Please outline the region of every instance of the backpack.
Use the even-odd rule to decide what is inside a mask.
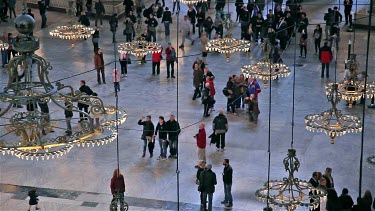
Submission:
[[[170,52],[170,56],[173,61],[176,61],[177,57],[176,56],[176,52],[173,48]]]

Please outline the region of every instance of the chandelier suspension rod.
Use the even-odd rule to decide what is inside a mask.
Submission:
[[[356,32],[355,27],[357,20],[357,18],[354,19],[354,25],[353,23],[352,28],[354,32],[353,38],[352,49],[353,54],[354,54],[354,50],[355,50],[354,46],[356,41]],[[355,5],[355,11],[357,11],[358,7],[358,0],[356,0]]]
[[[363,151],[364,145],[365,119],[366,104],[367,80],[369,60],[370,43],[371,33],[372,16],[373,10],[373,0],[371,0],[370,3],[368,29],[367,36],[367,40],[366,59],[365,73],[364,80],[364,91],[363,100],[362,119],[362,123],[361,142],[361,149],[360,147],[361,152],[360,157],[359,186],[359,197],[361,197],[362,185],[363,164]]]
[[[269,96],[269,113],[268,120],[269,118],[268,129],[268,150],[267,148],[268,156],[268,166],[267,183],[267,211],[268,211],[270,202],[269,203],[270,197],[270,175],[271,157],[271,115],[272,107],[271,103],[272,97],[272,80],[269,81],[269,89],[270,87]],[[271,80],[272,74],[272,73],[270,70],[270,78]]]
[[[120,166],[119,151],[119,133],[118,135],[119,129],[119,125],[117,121],[116,124],[116,134],[117,132],[116,139],[116,147],[117,165],[117,169],[120,170]],[[114,54],[114,64],[115,74],[115,78],[117,78],[118,71],[117,68],[117,59],[116,57],[117,53],[116,46],[116,42],[113,42]],[[116,111],[118,110],[118,91],[116,87],[115,92],[115,103]],[[112,0],[112,17],[114,14],[114,0]],[[116,29],[111,33],[113,33],[114,41],[116,40]],[[114,118],[118,119],[118,113],[119,112],[115,112],[116,117]]]
[[[177,11],[177,41],[176,39],[177,44],[176,49],[177,47],[176,54],[176,79],[177,79],[176,86],[176,117],[177,123],[179,120],[179,73],[179,64],[178,60],[179,58],[179,22],[180,22],[179,18],[180,12],[179,8],[180,0],[176,0]],[[176,187],[177,195],[177,211],[181,210],[180,209],[180,195],[179,176],[180,173],[179,168],[179,138],[177,134],[176,149],[176,153],[177,157],[176,162],[176,175],[177,189]]]
[[[293,70],[293,74],[292,97],[292,120],[291,127],[292,125],[291,132],[291,149],[293,149],[294,141],[294,128],[295,106],[295,89],[296,71],[296,63],[297,47],[296,49],[297,43],[297,36],[295,36],[295,40],[294,55],[293,61],[294,65]],[[296,31],[296,27],[294,30],[294,34]]]

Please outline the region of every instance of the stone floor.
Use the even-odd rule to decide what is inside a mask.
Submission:
[[[206,132],[211,134],[211,123],[214,115],[208,118],[202,118],[203,108],[200,102],[190,100],[193,94],[191,65],[200,52],[200,43],[191,46],[188,40],[184,51],[180,51],[178,79],[166,79],[165,61],[161,63],[161,76],[151,76],[151,61],[144,65],[139,65],[134,61],[129,67],[127,78],[122,79],[118,105],[129,113],[127,120],[119,129],[120,168],[126,179],[126,199],[130,206],[130,210],[177,210],[177,189],[176,160],[158,161],[154,158],[141,158],[141,128],[136,124],[140,116],[151,115],[155,124],[158,116],[178,115],[178,120],[183,129],[180,138],[179,170],[180,210],[199,210],[199,195],[195,184],[196,146],[192,136],[198,131],[198,122],[206,122]],[[116,142],[101,147],[87,148],[74,147],[71,152],[62,158],[47,161],[24,161],[11,156],[0,156],[0,210],[26,210],[28,199],[25,194],[30,187],[38,187],[40,194],[40,205],[43,210],[107,210],[111,199],[109,183],[113,170],[117,167],[116,152]],[[345,186],[355,199],[358,195],[361,134],[350,134],[337,138],[335,144],[331,145],[327,135],[307,132],[304,125],[304,116],[311,113],[318,113],[329,108],[324,92],[324,83],[334,80],[334,63],[331,64],[331,79],[321,79],[319,61],[313,50],[313,41],[309,38],[307,59],[297,57],[296,62],[303,65],[293,69],[294,41],[283,54],[283,60],[296,74],[295,124],[294,144],[301,166],[295,177],[308,180],[313,171],[324,171],[327,166],[332,167],[337,191],[340,192]],[[244,111],[240,110],[238,117],[228,114],[229,126],[226,151],[217,153],[214,146],[208,146],[206,154],[209,162],[213,164],[213,171],[217,173],[218,183],[214,198],[214,210],[223,210],[221,203],[224,197],[221,176],[223,158],[229,158],[234,169],[234,180],[233,189],[234,205],[233,210],[250,211],[262,210],[264,203],[258,202],[254,194],[256,189],[260,188],[266,180],[268,157],[267,153],[269,88],[265,89],[261,83],[262,89],[259,100],[261,113],[258,125],[250,123]],[[90,87],[103,98],[106,104],[115,104],[111,73],[115,58],[107,21],[101,30],[100,46],[103,50],[105,62],[109,63],[106,69],[107,85],[98,85],[96,81],[96,71],[91,71],[94,67],[91,41],[77,41],[75,48],[71,48],[68,41],[50,37],[48,33],[51,28],[64,23],[67,19],[64,14],[51,12],[47,14],[49,27],[40,31],[40,17],[35,10],[36,20],[35,36],[40,38],[41,46],[37,53],[47,59],[54,68],[50,72],[50,80],[54,81],[81,73],[81,75],[62,80],[64,84],[71,85],[78,89],[80,80],[85,79]],[[289,76],[272,83],[271,144],[271,179],[281,179],[287,176],[281,161],[286,155],[291,142],[292,91],[293,77]],[[226,106],[226,98],[220,93],[229,75],[240,74],[240,67],[246,64],[257,62],[261,57],[259,46],[254,43],[251,53],[234,53],[228,63],[223,56],[212,52],[208,57],[208,66],[215,75],[216,96],[215,113]],[[364,144],[364,158],[375,154],[374,110],[366,109]],[[346,43],[354,38],[354,33],[348,33],[343,26],[339,53],[337,59],[337,80],[342,79],[347,51]],[[322,23],[323,14],[329,6],[326,1],[307,1],[321,4],[304,6],[311,24]],[[354,50],[361,65],[361,70],[365,70],[366,48],[367,35],[366,31],[357,30]],[[362,193],[368,189],[375,192],[374,170],[364,160]],[[374,62],[374,53],[375,45],[372,41],[370,48],[369,63],[370,81],[375,81]],[[343,112],[357,115],[362,118],[362,106],[356,106],[348,109],[342,101],[338,106]],[[6,25],[0,23],[0,32],[14,31],[11,21]],[[0,83],[4,86],[7,81],[7,71],[0,71]],[[62,116],[57,108],[51,107],[51,115]],[[117,34],[118,42],[125,41],[121,33],[122,24]],[[158,38],[163,46],[167,46],[163,35],[158,33]],[[175,22],[172,26],[172,35],[176,34]],[[171,36],[173,45],[176,46],[176,36]],[[338,4],[338,1],[330,0],[329,4]],[[181,5],[184,14],[187,6]],[[314,26],[309,26],[310,36]],[[234,33],[239,34],[238,25]],[[5,133],[2,127],[0,134]],[[171,6],[171,2],[167,2],[167,6]],[[234,11],[233,4],[230,11]]]

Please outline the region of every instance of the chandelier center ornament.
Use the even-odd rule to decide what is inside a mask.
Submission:
[[[285,208],[289,211],[293,211],[299,207],[307,207],[311,209],[316,209],[319,205],[320,199],[326,197],[326,191],[320,188],[316,188],[312,186],[309,182],[296,178],[294,174],[297,172],[300,166],[300,162],[296,156],[296,149],[288,149],[288,156],[284,158],[283,162],[285,169],[288,173],[288,177],[286,177],[281,180],[271,180],[264,184],[263,188],[257,190],[255,194],[258,198],[258,199],[263,201],[268,199],[270,204],[273,208]]]

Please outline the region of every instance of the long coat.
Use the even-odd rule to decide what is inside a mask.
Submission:
[[[202,84],[203,78],[204,73],[202,69],[198,68],[200,69],[195,70],[197,69],[192,70],[194,71],[193,74],[193,84],[195,88],[201,87],[199,86]]]

